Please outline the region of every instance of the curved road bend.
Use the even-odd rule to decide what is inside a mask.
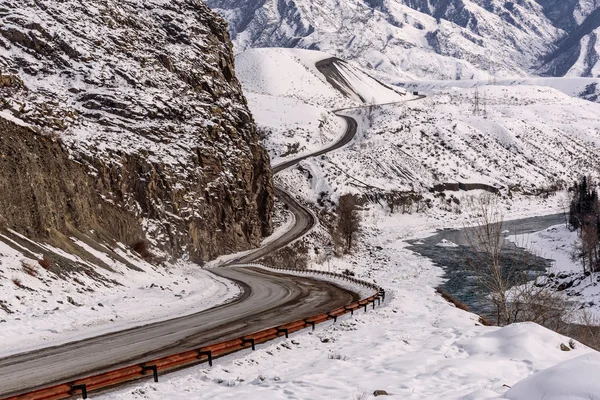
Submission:
[[[285,246],[310,231],[317,222],[313,214],[305,207],[295,200],[293,196],[280,187],[275,187],[275,192],[280,199],[295,216],[296,223],[290,230],[274,241],[236,260],[235,259],[224,265],[229,265],[249,263],[255,261],[272,252]],[[316,152],[304,155],[281,163],[273,167],[273,173],[276,174],[288,168],[293,166],[306,159],[322,155],[338,149],[344,146],[352,141],[356,134],[358,125],[356,120],[349,116],[338,114],[342,111],[364,108],[369,106],[360,106],[334,110],[335,114],[346,121],[347,127],[343,136],[337,141],[331,145]],[[425,95],[419,95],[414,98],[402,101],[378,104],[376,106],[400,104],[423,99]],[[218,267],[210,270],[218,275]]]
[[[275,192],[279,198],[295,216],[295,224],[290,230],[274,241],[231,263],[243,264],[257,260],[270,253],[285,246],[308,232],[317,222],[314,216],[309,210],[294,199],[292,195],[281,188],[275,186]],[[347,122],[347,127],[345,133],[338,141],[327,147],[316,152],[304,155],[284,162],[273,167],[273,173],[276,174],[308,158],[319,156],[340,148],[352,141],[357,131],[357,121],[350,117],[339,115]],[[219,269],[215,268],[210,271],[219,274]]]
[[[223,267],[218,270],[220,275],[238,283],[243,288],[243,295],[231,303],[219,306],[194,314],[83,340],[0,359],[0,398],[6,397],[46,386],[70,381],[97,373],[212,344],[324,312],[358,300],[357,295],[323,281],[250,268]]]

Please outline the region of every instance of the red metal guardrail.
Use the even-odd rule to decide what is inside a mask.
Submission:
[[[282,325],[266,329],[234,339],[188,351],[152,360],[139,364],[130,366],[27,393],[5,398],[0,400],[55,400],[64,399],[79,395],[86,400],[88,392],[106,388],[145,377],[152,376],[155,382],[158,382],[158,374],[172,370],[205,362],[212,366],[213,359],[250,347],[254,350],[256,345],[298,331],[310,326],[314,329],[316,324],[331,320],[337,321],[337,317],[364,308],[365,312],[370,303],[375,309],[375,301],[379,304],[385,300],[385,291],[376,285],[349,276],[314,270],[296,270],[277,268],[269,268],[288,272],[318,274],[344,280],[376,290],[378,291],[369,297],[325,313],[309,317]],[[262,265],[252,264],[264,268]]]

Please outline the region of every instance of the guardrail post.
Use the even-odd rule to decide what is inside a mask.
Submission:
[[[305,324],[308,325],[312,325],[312,329],[314,332],[315,328],[315,322],[313,321],[308,321],[304,320]]]
[[[277,328],[277,333],[281,333],[281,332],[285,333],[285,337],[288,338],[289,338],[289,332],[287,328]]]
[[[345,306],[346,307],[344,307],[346,311],[350,310],[351,312],[351,316],[353,316],[354,309],[353,308],[349,308]]]
[[[373,298],[372,303],[372,307],[374,311],[375,308],[375,301]]]
[[[242,339],[242,345],[246,344],[247,343],[251,343],[251,347],[254,352],[255,348],[255,342],[254,338],[249,338],[247,339]]]
[[[336,321],[337,323],[337,316],[335,315],[331,315],[331,313],[326,314],[328,315],[328,317],[333,319],[335,324]]]
[[[367,312],[368,303],[369,302],[365,303],[364,307],[364,311]]]
[[[385,290],[382,288],[380,288],[379,293],[382,298],[382,302],[386,301],[385,300]]]
[[[196,350],[198,354],[198,358],[200,358],[205,355],[208,357],[208,362],[211,367],[213,366],[212,355],[212,351],[209,350],[209,351]]]
[[[152,371],[153,373],[154,382],[158,382],[158,370],[156,365],[152,365],[146,366],[147,365],[142,365],[142,375],[145,375],[147,371]]]
[[[87,399],[87,388],[86,384],[81,384],[79,385],[71,385],[71,390],[69,393],[69,395],[73,396],[74,395],[76,391],[80,390],[83,399]]]

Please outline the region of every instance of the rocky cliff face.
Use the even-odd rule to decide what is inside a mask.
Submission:
[[[5,121],[0,124],[2,166],[0,180],[0,225],[22,233],[46,239],[75,230],[101,229],[128,245],[145,236],[174,257],[187,252],[198,261],[258,245],[261,237],[271,232],[272,179],[268,156],[261,143],[234,72],[233,57],[225,23],[198,0],[163,0],[102,1],[0,0],[0,109],[32,126],[33,131]],[[16,205],[30,204],[21,212]]]

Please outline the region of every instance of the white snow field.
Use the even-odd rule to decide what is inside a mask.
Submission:
[[[574,99],[548,87],[496,87],[490,90],[486,117],[471,114],[473,89],[450,88],[428,98],[403,105],[377,108],[372,114],[351,110],[359,121],[359,133],[354,142],[336,152],[300,163],[303,171],[293,168],[276,179],[305,202],[314,202],[323,194],[334,200],[347,191],[363,195],[374,188],[414,190],[433,200],[434,207],[422,213],[402,214],[377,203],[368,203],[362,208],[363,226],[358,247],[352,254],[325,261],[311,249],[321,246],[325,231],[321,226],[308,239],[311,257],[309,268],[341,272],[347,269],[386,288],[387,300],[381,307],[318,326],[314,333],[307,330],[260,346],[255,352],[247,351],[216,360],[214,367],[202,365],[163,376],[158,383],[146,381],[101,394],[98,398],[106,400],[137,399],[373,399],[375,390],[385,390],[391,399],[452,399],[473,400],[506,398],[524,400],[551,398],[543,386],[558,387],[556,399],[593,399],[600,391],[600,381],[589,377],[599,374],[596,352],[577,342],[571,351],[560,350],[561,344],[569,346],[570,339],[529,322],[501,328],[481,326],[478,316],[448,305],[434,290],[443,280],[443,270],[407,248],[407,239],[429,236],[437,229],[461,227],[470,220],[460,207],[448,208],[447,203],[424,191],[435,182],[471,181],[515,187],[510,198],[506,189],[500,191],[505,219],[562,212],[564,199],[556,194],[547,198],[528,196],[517,190],[518,185],[530,190],[590,169],[597,158],[599,105]],[[287,50],[262,49],[255,65],[238,68],[250,99],[252,110],[277,106],[281,95],[309,105],[336,108],[348,102],[335,103],[336,95],[325,89],[326,96],[311,96],[320,80],[307,80],[307,88],[297,82],[293,88],[274,92],[277,100],[266,98],[272,94],[257,83],[264,60],[275,59],[272,63],[306,62],[290,56]],[[290,110],[281,116],[279,129],[275,118],[269,119],[257,112],[258,125],[273,128],[266,142],[273,154],[280,154],[281,138],[295,119],[310,118]],[[268,86],[285,88],[295,78],[286,71],[310,70],[310,66],[269,69]],[[287,132],[289,140],[301,140],[306,149],[318,148],[322,142],[317,134]],[[558,379],[551,368],[581,370],[581,375],[569,374],[569,380]],[[459,201],[483,191],[455,192]],[[247,77],[240,71],[253,71]],[[454,245],[447,241],[441,248]]]
[[[230,301],[240,293],[239,286],[191,263],[180,262],[155,266],[144,261],[124,245],[111,249],[140,270],[133,270],[109,255],[112,251],[100,252],[75,239],[73,243],[105,262],[113,271],[92,265],[76,256],[45,244],[37,244],[49,252],[83,263],[93,269],[86,271],[74,271],[60,276],[43,268],[38,261],[42,256],[33,259],[16,250],[20,246],[0,233],[0,343],[0,357],[85,338],[196,312]]]
[[[508,388],[527,376],[578,356],[595,353],[578,342],[572,351],[560,351],[560,343],[568,345],[569,339],[532,323],[515,324],[504,328],[481,326],[476,315],[455,308],[444,301],[433,289],[442,281],[442,270],[406,248],[406,244],[400,240],[407,233],[401,217],[389,218],[382,215],[368,220],[364,237],[367,242],[360,252],[331,261],[331,270],[340,271],[349,267],[360,277],[379,282],[386,288],[387,298],[385,304],[367,312],[360,311],[337,322],[319,325],[314,332],[305,330],[260,346],[253,352],[247,351],[216,360],[212,369],[205,364],[161,377],[159,383],[148,381],[136,383],[96,396],[105,400],[138,399],[307,399],[372,399],[374,390],[385,390],[391,399],[499,399]],[[586,386],[590,394],[600,391],[600,383],[596,379]],[[514,399],[531,400],[527,396]]]
[[[585,400],[597,398],[598,394],[596,382],[597,380],[597,371],[600,370],[600,354],[596,352],[583,355],[571,360],[558,364],[528,378],[518,383],[506,393],[505,398],[517,400],[523,399],[538,400]]]

